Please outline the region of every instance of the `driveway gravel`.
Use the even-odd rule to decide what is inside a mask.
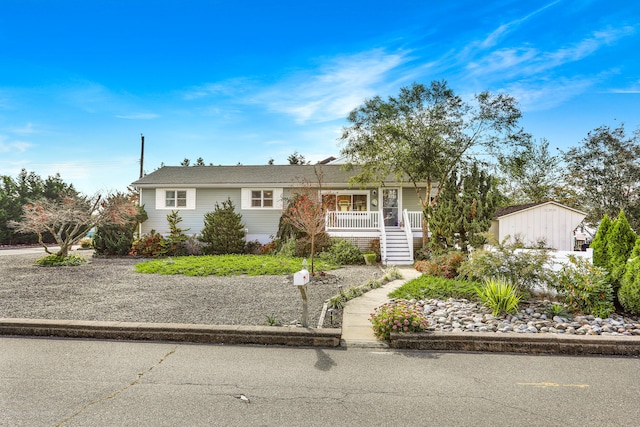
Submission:
[[[0,256],[0,317],[50,319],[202,324],[217,325],[265,325],[273,323],[285,325],[296,324],[301,320],[302,302],[300,293],[291,276],[267,276],[201,277],[148,275],[134,272],[134,265],[145,260],[129,258],[93,258],[91,251],[78,251],[88,262],[78,267],[41,267],[34,264],[44,253],[17,254]],[[337,294],[339,284],[345,289],[363,284],[372,279],[380,278],[384,273],[378,266],[350,266],[329,272],[327,276],[308,285],[309,325],[315,327],[320,317],[324,301]],[[341,325],[339,320],[332,325],[325,322],[326,327]]]

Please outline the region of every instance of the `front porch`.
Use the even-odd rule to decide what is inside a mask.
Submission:
[[[393,264],[400,265],[414,263],[414,238],[422,238],[422,212],[403,210],[399,219],[388,210],[381,209],[377,211],[329,211],[326,215],[326,231],[330,236],[349,238],[379,238],[381,255],[383,264]]]

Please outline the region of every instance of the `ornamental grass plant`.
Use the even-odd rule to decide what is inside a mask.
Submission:
[[[519,303],[521,298],[518,294],[517,289],[512,283],[505,279],[501,278],[498,279],[493,278],[489,279],[485,279],[483,286],[476,288],[477,293],[484,305],[491,309],[493,316],[497,316],[502,313],[507,314],[517,312]]]

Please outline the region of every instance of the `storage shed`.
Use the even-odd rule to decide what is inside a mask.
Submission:
[[[563,251],[575,251],[575,240],[574,231],[585,218],[586,213],[569,207],[553,201],[545,202],[506,207],[498,210],[494,216],[490,230],[500,243],[507,237],[522,239],[526,246],[536,247],[539,241],[544,241],[547,248]]]

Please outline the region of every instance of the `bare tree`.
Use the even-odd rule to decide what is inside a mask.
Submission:
[[[54,254],[43,240],[43,234],[47,232],[51,234],[60,248],[54,255],[66,257],[70,248],[86,235],[91,228],[107,224],[124,225],[136,220],[136,216],[138,212],[136,200],[131,197],[122,199],[121,203],[104,203],[100,194],[90,197],[70,192],[62,195],[59,200],[39,199],[23,206],[23,212],[21,221],[9,224],[18,231],[24,233],[34,233],[38,236],[38,240],[48,254]]]

